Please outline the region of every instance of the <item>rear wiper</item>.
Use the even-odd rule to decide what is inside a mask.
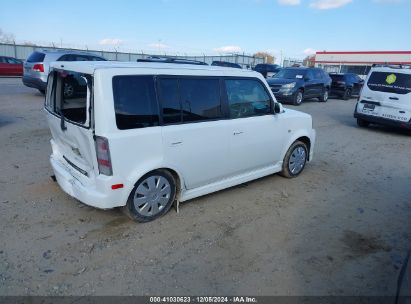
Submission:
[[[63,111],[64,110],[60,109],[60,126],[62,131],[68,130],[67,129],[67,128],[65,124],[65,120]]]

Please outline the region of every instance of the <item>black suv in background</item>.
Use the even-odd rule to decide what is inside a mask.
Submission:
[[[262,74],[265,78],[267,78],[271,77],[276,74],[281,70],[281,67],[279,65],[273,64],[257,64],[254,68],[253,70],[258,72]]]
[[[359,95],[362,87],[365,81],[358,76],[358,75],[351,73],[340,74],[334,73],[329,73],[332,80],[331,90],[330,94],[339,96],[345,100],[351,99],[352,95]]]
[[[290,103],[295,105],[299,105],[307,98],[319,98],[320,101],[325,102],[328,100],[330,87],[331,87],[331,77],[321,69],[317,68],[309,68],[291,67],[281,69],[274,77],[267,79],[269,85],[276,98],[279,102]]]

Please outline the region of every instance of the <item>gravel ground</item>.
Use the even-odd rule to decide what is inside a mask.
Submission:
[[[314,159],[299,178],[289,180],[274,175],[181,204],[179,215],[173,210],[159,220],[145,224],[135,224],[116,210],[103,211],[85,206],[67,195],[49,178],[52,173],[48,160],[51,150],[49,142],[50,134],[42,111],[43,97],[35,90],[24,87],[19,78],[0,78],[0,295],[217,295],[221,294],[284,295],[394,295],[399,268],[411,243],[411,189],[410,134],[380,127],[358,128],[352,116],[355,101],[331,100],[324,104],[315,100],[306,102],[298,109],[313,115],[318,140]]]

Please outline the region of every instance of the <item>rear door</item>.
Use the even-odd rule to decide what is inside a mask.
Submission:
[[[316,92],[318,84],[314,74],[312,70],[310,69],[306,71],[305,78],[305,87],[304,96],[307,97],[312,97],[317,95]],[[302,74],[304,73],[302,70]]]
[[[6,62],[8,63],[9,69],[9,75],[16,76],[21,76],[23,73],[22,63],[19,61],[13,58],[8,57],[7,59],[6,57]]]
[[[0,57],[0,75],[8,75],[8,64],[6,62],[6,58],[4,57]]]
[[[165,163],[177,169],[182,174],[187,189],[197,188],[223,179],[227,177],[228,159],[227,120],[222,119],[224,115],[221,100],[221,94],[220,77],[181,77],[163,76],[158,79],[159,100],[161,107],[163,128],[162,132]]]
[[[367,90],[362,95],[366,96],[365,98],[372,101],[362,110],[371,115],[403,122],[409,122],[411,119],[411,70],[403,70],[393,71],[372,71],[367,80]]]
[[[92,100],[93,76],[69,71],[60,71],[50,73],[47,90],[46,103],[45,107],[48,113],[47,117],[53,140],[53,155],[59,158],[60,161],[66,163],[85,176],[92,177],[95,173],[95,146],[93,136],[92,118],[90,109]],[[75,83],[73,95],[68,96],[64,93],[68,83],[72,84]]]

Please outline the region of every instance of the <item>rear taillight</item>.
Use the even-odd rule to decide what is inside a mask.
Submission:
[[[33,69],[32,67],[33,71],[40,72],[44,72],[44,65],[42,64],[34,64]]]
[[[112,174],[112,168],[110,155],[109,144],[107,139],[106,138],[97,136],[96,139],[96,147],[97,161],[100,174],[105,174],[103,175],[111,176]]]

